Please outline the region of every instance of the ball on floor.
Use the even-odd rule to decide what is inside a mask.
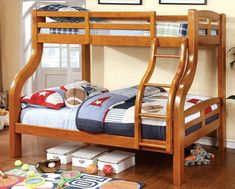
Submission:
[[[16,167],[18,167],[22,165],[22,161],[20,160],[16,160],[14,164],[15,164]]]
[[[95,164],[91,164],[89,165],[85,168],[85,172],[88,174],[90,174],[94,175],[98,173],[98,169],[96,165]]]
[[[35,172],[31,170],[32,171],[28,171],[27,174],[28,177],[34,177],[35,176]]]
[[[103,168],[103,173],[106,175],[111,175],[113,172],[113,167],[111,165],[107,164],[105,164]]]
[[[29,165],[27,164],[23,164],[21,168],[23,171],[28,171],[29,169]]]

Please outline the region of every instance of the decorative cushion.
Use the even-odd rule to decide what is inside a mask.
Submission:
[[[64,99],[64,97],[65,91],[59,88],[49,88],[51,89],[46,89],[38,91],[34,93],[23,97],[21,101],[23,104],[22,108],[29,106],[41,107],[45,107],[55,109],[57,110],[65,106]]]
[[[74,88],[78,88],[82,87],[85,91],[87,95],[87,99],[88,98],[90,97],[101,93],[108,92],[109,90],[105,88],[93,85],[92,84],[88,82],[83,80],[84,81],[80,81],[78,82],[72,83],[62,86],[61,85],[61,89],[62,89],[66,91],[69,89]]]
[[[78,82],[72,83],[64,85],[64,86],[45,89],[38,91],[29,95],[25,96],[21,99],[22,105],[22,109],[23,109],[29,106],[38,107],[45,107],[55,109],[57,110],[65,106],[65,105],[70,108],[72,107],[76,107],[81,104],[84,100],[94,95],[96,95],[105,92],[109,92],[106,88],[95,86],[86,81],[80,81]]]
[[[71,88],[66,91],[65,96],[65,104],[68,108],[72,108],[77,107],[87,98],[87,94],[83,87],[77,87],[75,88]]]
[[[59,4],[49,4],[51,5],[47,5],[40,8],[37,10],[48,11],[64,11],[81,12],[88,12],[88,10],[84,8],[76,6],[72,6],[72,7]],[[56,21],[57,22],[84,22],[84,18],[78,17],[49,17],[52,19]],[[90,21],[99,22],[103,21],[105,19],[101,18],[90,18]]]

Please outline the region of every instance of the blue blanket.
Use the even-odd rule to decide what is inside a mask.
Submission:
[[[108,92],[97,95],[87,99],[88,100],[84,101],[78,109],[76,119],[76,125],[78,129],[84,131],[94,133],[104,133],[105,124],[105,118],[107,114],[111,109],[121,105],[124,106],[127,104],[127,108],[129,108],[129,104],[134,105],[135,101],[136,93],[137,95],[138,87],[136,86],[128,88],[127,88],[111,92]],[[153,87],[148,87],[145,89],[145,93],[144,95],[145,97],[164,90],[165,89]]]

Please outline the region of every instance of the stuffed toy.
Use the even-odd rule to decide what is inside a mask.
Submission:
[[[185,158],[185,165],[196,165],[194,164],[200,165],[202,164],[207,165],[211,163],[211,159],[214,159],[215,158],[214,154],[206,152],[206,151],[200,144],[196,144],[196,146],[195,144],[192,150],[191,149],[190,155]]]
[[[1,109],[0,110],[0,130],[1,130],[5,127],[3,126],[8,126],[9,124],[9,112],[7,110]]]

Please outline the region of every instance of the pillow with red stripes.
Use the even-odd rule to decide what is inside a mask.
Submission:
[[[57,110],[65,106],[64,97],[65,92],[64,90],[57,87],[55,88],[51,88],[38,91],[29,95],[25,96],[21,99],[22,105],[23,108],[28,106],[41,107],[45,107],[55,109]]]

